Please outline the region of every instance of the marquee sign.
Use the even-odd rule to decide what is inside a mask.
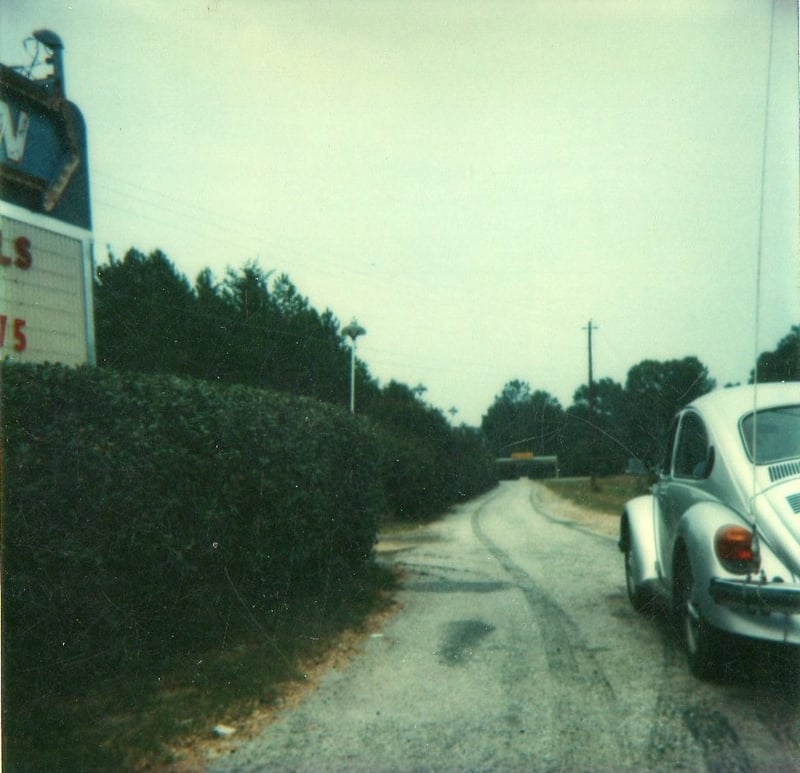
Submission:
[[[68,365],[82,364],[94,361],[94,340],[90,274],[86,269],[91,266],[91,241],[77,229],[53,229],[35,225],[20,212],[21,218],[8,217],[4,206],[0,215],[0,350],[2,357],[12,361],[29,362],[58,362]]]
[[[68,365],[95,363],[92,291],[92,242],[85,126],[79,110],[63,96],[63,74],[60,70],[60,38],[43,30],[33,36],[58,53],[54,77],[35,81],[4,65],[0,65],[0,360],[39,362],[58,362]]]

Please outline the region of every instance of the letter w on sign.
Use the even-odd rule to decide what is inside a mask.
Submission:
[[[14,127],[10,107],[6,102],[0,101],[0,142],[5,145],[6,153],[9,160],[16,162],[21,161],[24,153],[25,146],[29,123],[29,117],[27,113],[20,111],[16,128]]]

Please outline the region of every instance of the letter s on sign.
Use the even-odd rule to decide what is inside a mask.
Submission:
[[[25,350],[27,345],[27,340],[23,329],[26,323],[24,319],[14,319],[14,326],[13,324],[15,342],[14,349],[17,352],[21,352]]]

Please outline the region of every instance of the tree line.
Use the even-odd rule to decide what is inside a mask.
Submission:
[[[251,261],[217,281],[208,268],[200,272],[193,286],[160,249],[146,255],[132,248],[120,260],[110,253],[108,263],[98,267],[94,289],[97,363],[101,367],[123,372],[179,375],[226,385],[237,384],[307,397],[346,408],[349,403],[351,354],[336,316],[329,310],[319,313],[284,274],[274,275]],[[478,493],[494,484],[494,465],[478,429],[451,426],[441,412],[421,400],[422,389],[393,381],[381,386],[362,360],[355,360],[356,412],[374,422],[384,453],[385,494],[392,512],[402,517],[419,518],[434,514],[458,499]]]
[[[111,253],[107,263],[98,268],[95,286],[95,311],[98,364],[115,370],[183,375],[226,384],[240,384],[301,395],[344,406],[349,396],[349,351],[336,316],[329,310],[319,313],[284,274],[274,275],[251,261],[217,281],[209,269],[200,272],[193,286],[160,249],[146,255],[131,248],[120,261]],[[592,470],[599,475],[622,472],[633,458],[648,467],[657,462],[670,419],[678,408],[716,387],[707,367],[695,356],[665,361],[647,359],[630,368],[624,385],[605,377],[592,384],[592,415],[590,420],[588,383],[580,386],[566,409],[550,394],[518,379],[508,382],[483,417],[480,429],[451,427],[441,412],[421,400],[422,389],[393,381],[381,387],[362,360],[356,360],[357,411],[372,418],[392,436],[399,456],[423,442],[431,458],[416,463],[427,467],[455,457],[466,466],[471,454],[484,449],[499,457],[519,450],[559,457],[562,474],[587,474]],[[800,325],[794,326],[773,350],[761,353],[749,381],[800,380]]]
[[[226,384],[239,384],[305,396],[344,406],[348,404],[350,384],[350,351],[336,317],[328,308],[320,314],[297,289],[287,275],[264,271],[257,263],[248,262],[239,270],[230,269],[219,282],[206,267],[192,285],[160,249],[147,255],[131,248],[120,261],[111,253],[107,264],[98,267],[94,287],[96,353],[98,365],[119,371],[176,374]],[[394,381],[381,387],[362,360],[356,359],[355,377],[358,412],[379,418],[384,424],[409,430],[417,437],[433,437],[449,426],[440,412],[419,400],[419,388],[412,389]]]
[[[574,393],[572,405],[564,409],[557,399],[545,391],[533,390],[528,382],[516,380],[507,383],[483,418],[481,428],[490,449],[498,456],[507,456],[515,450],[558,456],[563,475],[583,475],[593,471],[597,475],[619,474],[633,465],[633,469],[650,469],[659,462],[672,416],[684,405],[715,388],[716,384],[705,365],[695,355],[665,361],[645,360],[630,368],[624,385],[605,377],[592,384],[592,416],[590,420],[588,383],[581,386]],[[749,382],[800,381],[800,325],[793,326],[773,351],[762,352],[757,359],[757,368],[750,372]]]
[[[229,270],[223,280],[217,282],[208,268],[200,273],[193,287],[163,252],[157,250],[148,255],[131,248],[120,261],[110,254],[108,264],[98,267],[94,290],[97,364],[117,370],[148,373],[169,373],[228,384],[239,384],[288,392],[346,405],[349,386],[349,352],[341,336],[338,322],[330,311],[319,314],[297,290],[286,275],[276,277],[250,262],[239,271]],[[360,362],[356,377],[360,387],[369,391],[377,388]]]

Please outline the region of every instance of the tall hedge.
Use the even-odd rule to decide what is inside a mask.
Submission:
[[[156,664],[171,653],[221,643],[232,615],[264,616],[306,597],[324,598],[364,576],[375,541],[378,517],[384,508],[378,447],[366,423],[324,403],[242,387],[218,387],[204,382],[167,376],[124,375],[109,370],[4,364],[2,373],[3,437],[2,517],[3,541],[3,616],[6,675],[23,674],[64,681]]]
[[[450,429],[447,435],[433,438],[415,436],[392,427],[381,426],[378,431],[383,455],[382,477],[385,496],[390,512],[399,519],[413,521],[426,520],[439,515],[455,503],[485,492],[497,484],[495,460],[483,443],[478,433],[467,429]]]

